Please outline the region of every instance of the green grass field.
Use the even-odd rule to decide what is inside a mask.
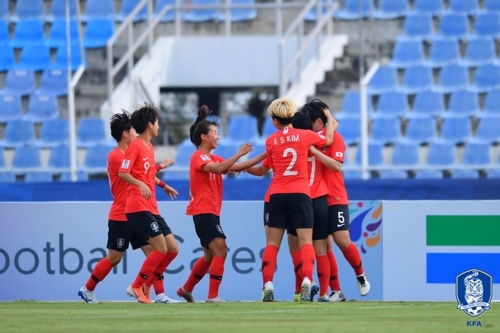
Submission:
[[[416,333],[429,332],[500,332],[500,303],[493,303],[490,310],[475,318],[470,317],[461,311],[457,310],[455,302],[358,302],[354,301],[341,303],[303,303],[281,302],[270,303],[252,302],[236,302],[224,304],[187,303],[175,304],[156,304],[146,305],[133,302],[112,303],[108,302],[92,305],[81,302],[48,302],[21,301],[17,302],[0,302],[0,332],[140,332],[192,332],[213,333],[234,332],[240,333],[259,332],[287,333],[292,332],[346,332],[350,333],[365,332],[375,333],[404,332]],[[482,327],[467,327],[467,321],[480,320]]]

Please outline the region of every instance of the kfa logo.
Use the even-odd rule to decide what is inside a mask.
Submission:
[[[490,275],[482,271],[474,269],[463,272],[456,277],[456,296],[458,303],[457,308],[463,311],[470,316],[475,317],[480,315],[485,311],[490,309],[490,303],[492,298],[493,286],[493,281]]]
[[[152,222],[150,225],[151,229],[155,232],[158,232],[159,231],[159,227],[157,222]]]
[[[118,238],[117,241],[117,246],[118,248],[122,248],[123,247],[125,243],[125,239],[123,238]]]

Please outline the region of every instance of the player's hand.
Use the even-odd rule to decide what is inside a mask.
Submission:
[[[238,152],[240,156],[243,156],[254,150],[251,144],[247,143],[245,144],[244,144],[240,147]]]
[[[338,121],[334,118],[332,117],[333,128],[335,132],[337,130],[339,125]]]
[[[146,199],[150,199],[151,197],[151,192],[149,188],[142,182],[141,182],[139,186],[139,188],[141,192],[141,196]]]
[[[309,152],[314,155],[315,154],[319,152],[314,146],[310,146],[309,148]]]
[[[171,200],[173,200],[177,198],[178,194],[177,190],[176,190],[172,187],[168,186],[170,185],[166,185],[163,187],[163,191],[169,196]]]
[[[161,165],[162,169],[166,168],[175,163],[174,159],[168,158],[164,160],[159,163]]]

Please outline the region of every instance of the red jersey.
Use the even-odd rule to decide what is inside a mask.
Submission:
[[[328,189],[324,180],[323,179],[323,168],[324,168],[323,164],[319,161],[311,154],[309,154],[308,159],[308,172],[309,176],[310,196],[314,199],[328,194]]]
[[[321,148],[326,145],[327,139],[321,134],[308,130],[298,129],[291,127],[286,127],[268,137],[266,141],[266,157],[268,160],[270,168],[274,170],[274,176],[272,180],[271,190],[270,194],[287,193],[302,193],[310,196],[308,166],[308,152],[311,145]]]
[[[216,174],[204,171],[202,167],[208,163],[211,162],[218,164],[225,161],[223,158],[212,154],[208,155],[199,149],[192,154],[190,161],[190,201],[186,210],[186,215],[213,214],[219,217],[222,204],[222,174]]]
[[[118,174],[123,161],[124,153],[122,150],[117,147],[111,151],[108,155],[107,164],[107,169],[110,186],[111,194],[113,198],[113,202],[111,206],[108,219],[115,221],[121,221],[126,222],[125,210],[127,198],[127,183],[120,178],[119,178]]]
[[[323,178],[326,183],[329,192],[327,198],[329,206],[343,204],[348,204],[348,199],[343,177],[341,171],[334,171],[329,168],[325,167],[323,169]],[[330,147],[326,147],[322,150],[326,155],[342,163],[344,162],[346,147],[345,143],[342,137],[338,132],[334,132],[334,139],[333,143]]]
[[[130,213],[145,211],[152,212],[154,215],[158,213],[155,192],[155,174],[156,176],[154,147],[150,142],[147,146],[138,138],[131,143],[125,152],[123,161],[119,173],[128,173],[138,180],[142,181],[151,190],[151,197],[148,199],[143,198],[138,186],[127,184],[128,194],[125,212]]]

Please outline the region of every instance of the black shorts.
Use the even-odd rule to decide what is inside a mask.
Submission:
[[[129,224],[133,232],[137,233],[142,238],[145,240],[149,240],[149,239],[163,234],[163,230],[161,228],[160,224],[156,218],[151,212],[147,211],[141,211],[143,212],[125,213]]]
[[[350,227],[350,221],[348,205],[333,205],[329,207],[328,229],[328,233],[331,234],[337,231],[344,230],[349,231]]]
[[[172,234],[172,232],[171,230],[164,219],[161,215],[153,215],[156,219],[161,230],[163,235],[166,236],[170,234]]]
[[[268,226],[271,227],[284,229],[311,228],[313,227],[313,215],[312,200],[308,195],[301,193],[285,193],[281,194],[275,194],[271,195],[269,205],[269,221]]]
[[[213,214],[201,214],[197,215],[194,215],[193,218],[194,223],[196,232],[200,240],[201,246],[208,249],[208,245],[216,238],[222,238],[226,239],[226,237],[221,226],[219,217]]]
[[[314,240],[318,240],[327,239],[329,234],[329,209],[327,199],[327,195],[316,198],[312,200],[314,219],[313,235],[312,238]]]
[[[145,240],[136,233],[134,233],[130,227],[128,222],[124,221],[120,221],[108,220],[108,237],[107,248],[120,252],[124,252],[129,246],[129,242],[134,250],[148,244],[146,240]]]
[[[269,202],[264,202],[264,207],[263,216],[264,226],[267,226],[269,222]]]

